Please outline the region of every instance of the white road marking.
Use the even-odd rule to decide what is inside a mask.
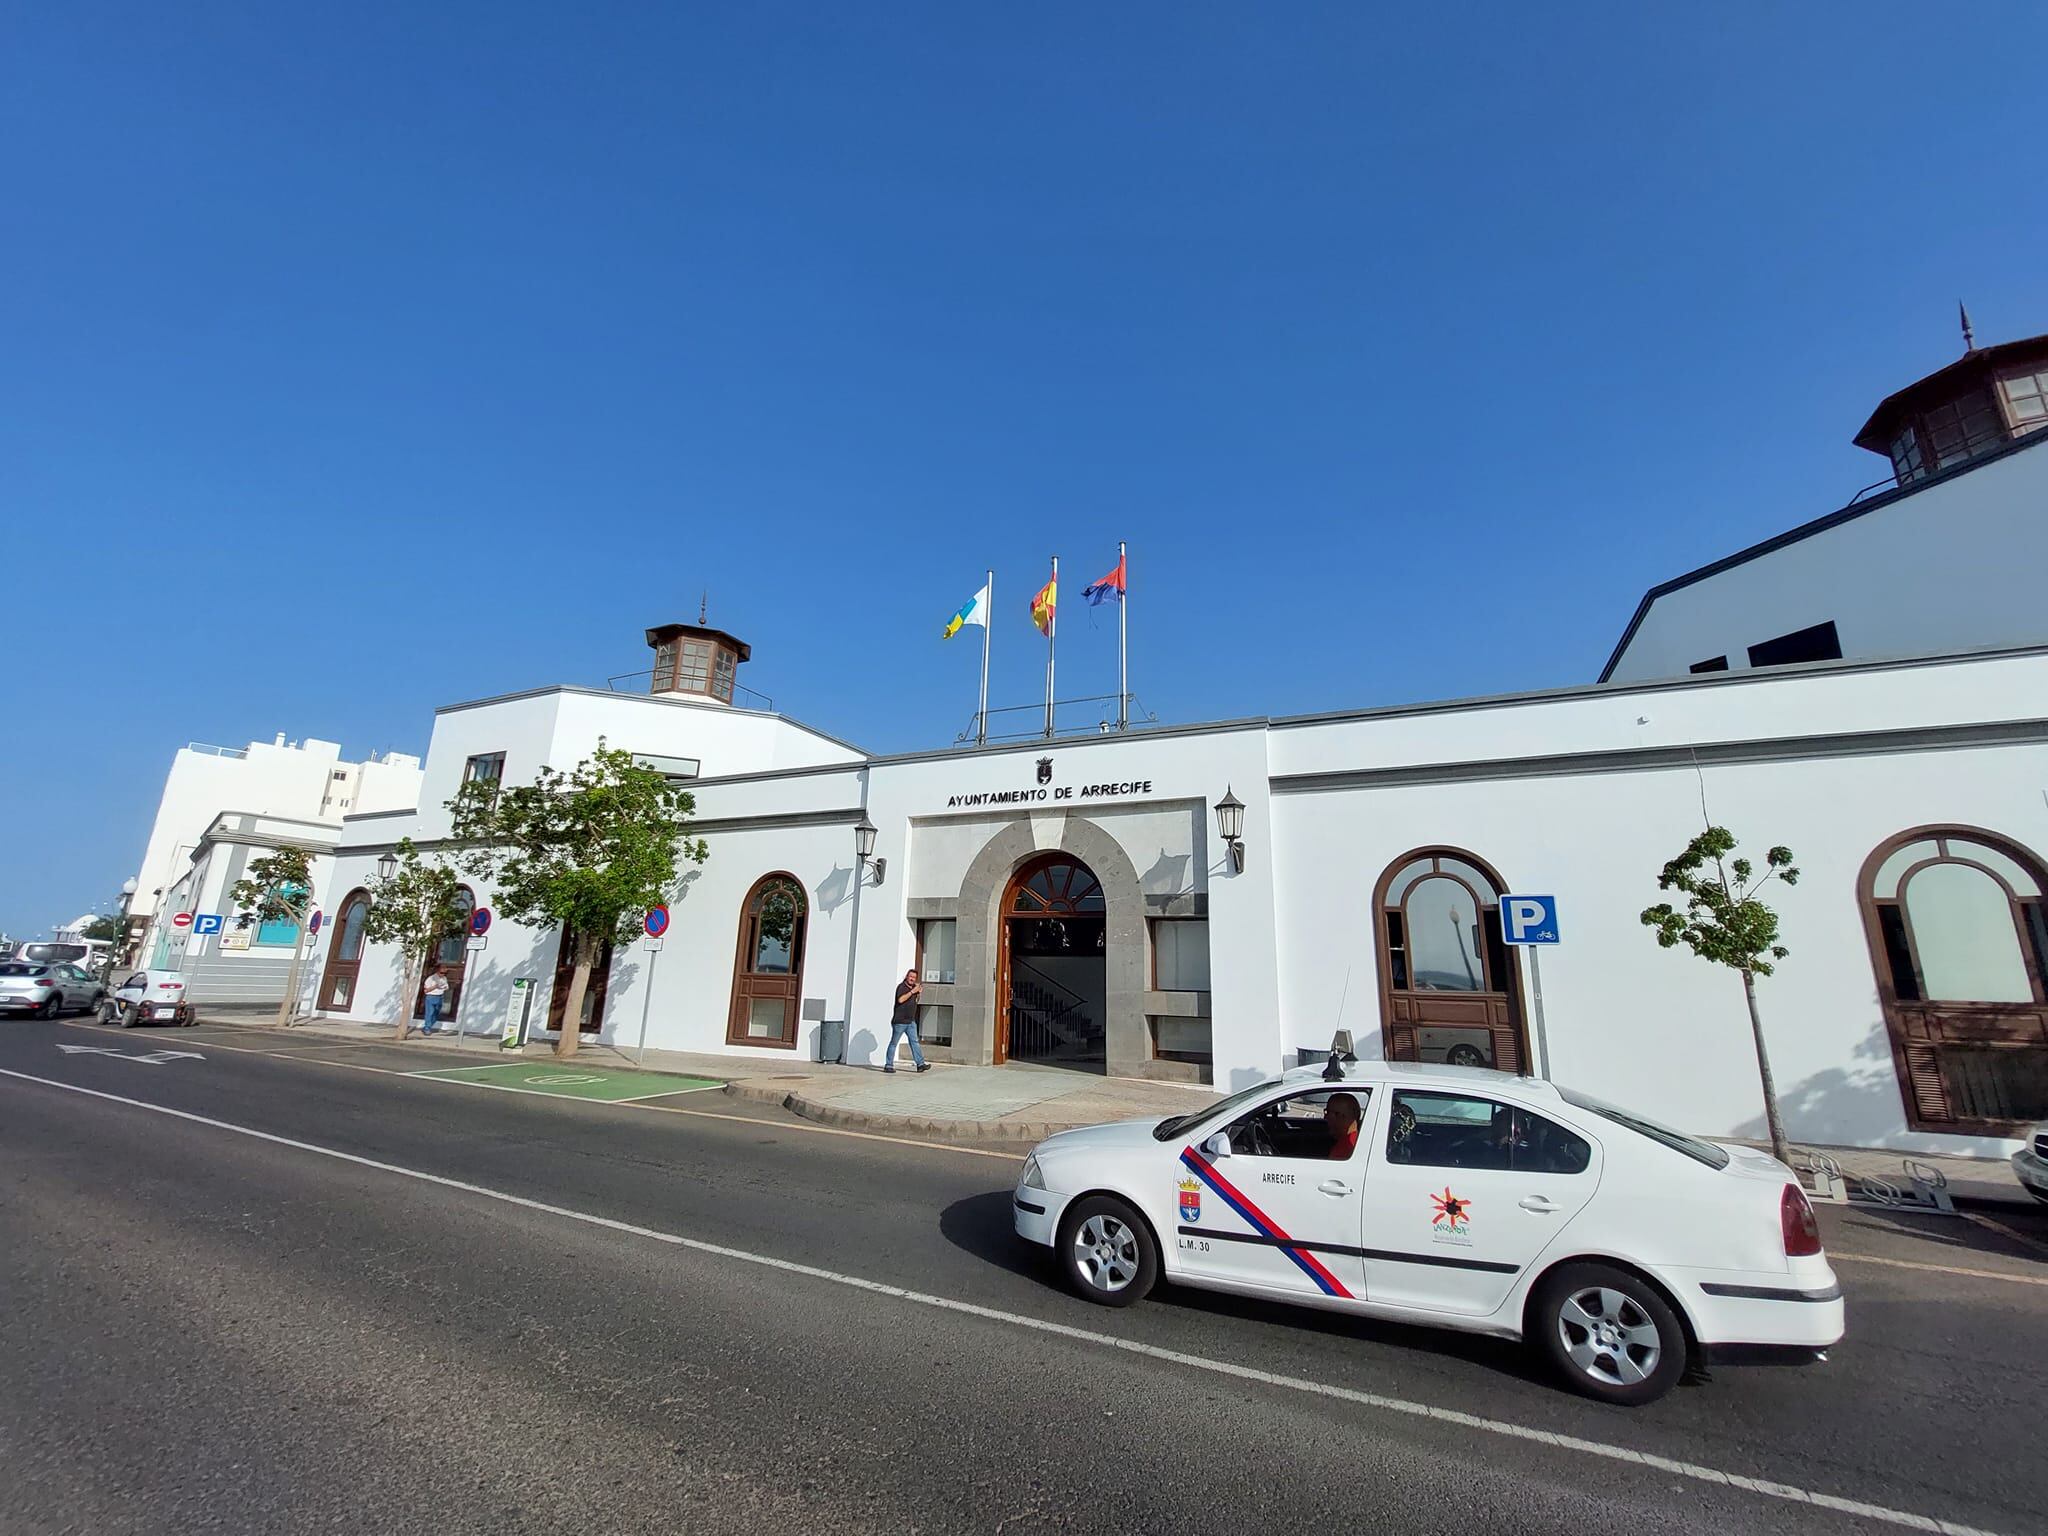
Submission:
[[[2048,1277],[2015,1274],[2007,1272],[1950,1266],[1844,1251],[1829,1248],[1826,1255],[1830,1262],[1842,1260],[1954,1276],[1995,1280],[2048,1287]]]
[[[1987,1530],[1767,1480],[1757,1479],[1624,1447],[1417,1402],[1277,1373],[1126,1339],[1092,1330],[1030,1317],[630,1223],[144,1101],[2,1068],[0,1075],[86,1095],[518,1207],[692,1251],[1006,1325],[1261,1384],[1647,1468],[1676,1476],[1942,1536],[1997,1536]]]
[[[163,1050],[149,1053],[128,1053],[117,1048],[74,1044],[57,1041],[57,1048],[68,1055],[84,1053],[95,1054],[156,1065],[166,1064],[177,1059],[205,1060],[201,1053],[189,1051]]]

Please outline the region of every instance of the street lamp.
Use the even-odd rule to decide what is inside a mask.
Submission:
[[[398,860],[393,853],[387,852],[377,860],[376,871],[379,881],[388,882],[395,878],[398,868]]]
[[[1233,873],[1241,875],[1245,866],[1245,853],[1242,836],[1245,806],[1234,794],[1233,790],[1227,786],[1225,797],[1214,805],[1219,837],[1227,845]]]
[[[874,873],[875,884],[880,885],[885,879],[886,859],[873,857],[873,851],[876,844],[878,830],[863,811],[860,821],[853,827],[858,867],[862,871],[871,866]]]

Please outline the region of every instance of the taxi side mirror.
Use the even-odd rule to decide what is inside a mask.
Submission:
[[[1227,1132],[1220,1131],[1215,1133],[1203,1143],[1203,1152],[1212,1159],[1226,1158],[1232,1155],[1232,1149]]]

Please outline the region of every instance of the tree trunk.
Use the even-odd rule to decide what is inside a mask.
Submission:
[[[288,974],[285,997],[281,1002],[276,1021],[276,1028],[289,1028],[296,1019],[303,967],[307,944],[306,919],[309,914],[301,914],[300,930]]]
[[[424,957],[415,958],[408,950],[400,998],[399,1015],[395,1038],[403,1042],[410,1030],[413,1001],[421,983]]]
[[[1758,1005],[1753,973],[1745,968],[1742,973],[1751,1022],[1773,1156],[1790,1165],[1789,1147],[1782,1123]]]
[[[576,1054],[580,1041],[580,1023],[583,1005],[599,946],[593,937],[578,934],[573,941],[573,965],[560,1028],[552,1053],[558,1058],[567,1058]]]

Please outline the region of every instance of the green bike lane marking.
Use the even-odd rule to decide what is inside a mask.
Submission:
[[[611,1102],[626,1102],[723,1087],[722,1081],[698,1077],[638,1072],[617,1072],[552,1062],[511,1062],[478,1067],[455,1067],[407,1072],[406,1076],[519,1091]]]

